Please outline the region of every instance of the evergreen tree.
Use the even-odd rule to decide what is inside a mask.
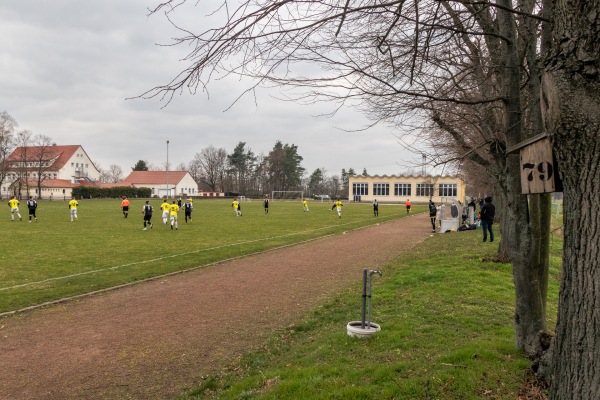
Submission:
[[[140,160],[132,167],[132,171],[148,171],[149,169],[146,161],[144,160]]]

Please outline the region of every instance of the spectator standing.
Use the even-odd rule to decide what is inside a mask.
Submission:
[[[470,201],[468,204],[468,207],[473,209],[473,213],[475,211],[476,207],[476,203],[474,198],[472,197],[471,196]]]
[[[438,211],[435,205],[431,200],[429,203],[429,215],[431,220],[432,228],[432,232],[435,233],[436,231],[436,223],[437,213]]]
[[[480,212],[481,216],[481,226],[483,230],[483,242],[487,242],[487,234],[489,230],[490,242],[494,242],[494,234],[492,229],[495,216],[495,206],[492,202],[492,197],[490,196],[485,197],[483,205]]]

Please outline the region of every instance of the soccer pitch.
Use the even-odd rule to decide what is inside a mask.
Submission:
[[[0,244],[0,314],[162,275],[201,267],[216,262],[345,231],[406,216],[404,206],[380,206],[380,217],[374,218],[370,204],[344,204],[342,218],[338,218],[336,211],[330,211],[331,203],[309,202],[310,212],[304,212],[301,201],[271,201],[269,213],[265,215],[262,200],[241,203],[243,216],[237,218],[229,200],[194,200],[193,222],[185,224],[183,209],[179,213],[179,230],[174,230],[162,223],[159,199],[150,200],[155,209],[152,219],[155,228],[144,231],[142,208],[145,200],[132,199],[128,218],[123,217],[119,199],[107,200],[79,200],[78,221],[71,222],[67,201],[40,201],[37,210],[38,221],[29,223],[25,201],[21,201],[20,209],[23,221],[11,221],[9,206],[0,217],[0,226],[5,238]]]

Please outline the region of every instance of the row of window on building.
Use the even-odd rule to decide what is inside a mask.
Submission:
[[[458,185],[451,183],[440,183],[438,186],[438,193],[435,192],[435,184],[431,183],[416,183],[416,190],[413,195],[412,184],[408,183],[393,183],[393,196],[406,197],[414,196],[421,197],[430,197],[436,195],[444,197],[456,197],[458,192]],[[372,195],[377,196],[390,196],[390,183],[372,183],[373,191]],[[353,196],[365,196],[369,195],[369,183],[353,183],[352,192]]]
[[[13,168],[18,169],[16,168],[32,167],[39,168],[40,166],[44,167],[48,167],[53,163],[44,161],[42,162],[30,162],[16,161],[18,162],[14,162],[10,163],[10,167]]]
[[[194,194],[196,193],[196,189],[194,188],[181,188],[181,193],[184,194]],[[151,194],[153,195],[157,195],[166,189],[162,189],[151,188]],[[169,190],[174,190],[177,188],[173,187]]]
[[[57,179],[57,174],[55,173],[43,173],[41,176],[45,179]],[[14,181],[19,178],[19,174],[14,173],[10,173],[6,175],[8,181]],[[35,172],[28,172],[24,174],[23,175],[24,178],[37,178],[38,174]]]

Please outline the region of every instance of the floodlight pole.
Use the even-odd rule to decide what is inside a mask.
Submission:
[[[169,181],[168,177],[169,167],[169,140],[166,141],[167,147],[167,153],[166,172],[166,180],[167,196],[165,197],[169,198]]]

